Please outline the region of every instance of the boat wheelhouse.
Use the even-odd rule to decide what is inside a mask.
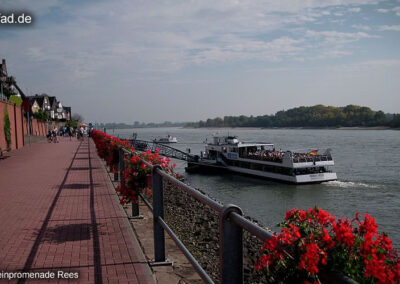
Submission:
[[[177,138],[170,135],[165,136],[167,137],[158,137],[153,140],[153,142],[158,143],[165,143],[163,144],[168,143],[166,144],[171,143],[176,143],[178,142]]]
[[[316,183],[335,180],[337,179],[337,174],[331,170],[334,163],[330,148],[324,151],[316,150],[294,151],[284,151],[275,149],[275,144],[258,142],[240,142],[236,136],[215,136],[212,143],[207,144],[206,149],[204,154],[198,162],[207,161],[211,160],[229,170],[233,172],[265,178],[297,184],[308,183]]]

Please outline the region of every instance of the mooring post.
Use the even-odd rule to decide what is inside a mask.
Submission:
[[[152,180],[153,200],[153,222],[154,244],[154,251],[155,257],[153,262],[150,262],[150,265],[154,266],[163,265],[171,265],[171,262],[165,258],[165,235],[164,230],[161,224],[158,220],[160,218],[164,219],[164,213],[163,190],[163,180],[162,175],[158,174],[157,170],[161,170],[161,166],[155,165],[157,166],[153,166],[152,173],[153,182]]]
[[[226,284],[243,284],[243,229],[232,221],[228,216],[233,212],[242,215],[242,210],[238,206],[229,204],[223,207],[219,217],[219,224],[220,238],[219,242],[220,248],[220,275],[221,283]]]

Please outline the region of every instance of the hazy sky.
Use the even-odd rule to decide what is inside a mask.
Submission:
[[[105,1],[57,0],[0,0],[0,12],[24,11],[33,16],[34,24],[27,26],[0,25],[0,58],[6,58],[9,72],[27,94],[44,93],[54,95],[73,110],[92,122],[177,121],[192,121],[226,115],[263,115],[298,106],[321,104],[337,106],[357,104],[388,112],[400,112],[400,1],[358,0],[271,0],[267,1],[251,0],[183,0],[137,0]]]

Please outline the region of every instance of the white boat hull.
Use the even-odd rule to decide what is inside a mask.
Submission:
[[[282,181],[290,183],[298,184],[313,183],[318,183],[330,181],[337,180],[337,175],[333,172],[329,172],[312,174],[300,175],[292,176],[279,174],[268,172],[264,172],[243,168],[231,166],[225,166],[228,170],[239,173],[258,177]]]

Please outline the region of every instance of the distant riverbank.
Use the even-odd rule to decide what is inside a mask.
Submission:
[[[392,128],[383,126],[369,127],[191,127],[185,126],[184,129],[206,129],[210,130],[227,129],[240,129],[247,130],[268,129],[289,129],[302,130],[300,129],[309,130],[314,130],[312,129],[319,130],[400,130],[400,128]]]

